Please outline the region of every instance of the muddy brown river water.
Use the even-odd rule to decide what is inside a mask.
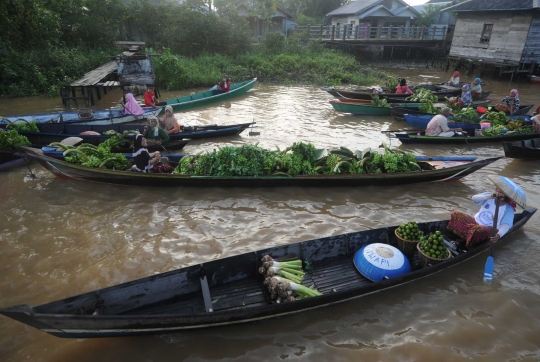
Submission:
[[[469,196],[493,188],[485,175],[498,174],[511,178],[526,191],[529,205],[540,206],[540,160],[527,161],[504,158],[457,182],[406,185],[398,187],[330,188],[156,188],[126,187],[56,179],[39,165],[30,164],[37,178],[31,179],[25,166],[0,175],[0,308],[23,303],[35,305],[210,260],[282,244],[412,221],[447,219],[454,208],[475,214],[476,208]],[[506,244],[495,249],[495,281],[489,286],[482,281],[486,254],[420,281],[338,305],[262,322],[155,336],[68,340],[57,338],[0,316],[0,361],[192,361],[231,360],[241,361],[280,360],[341,361],[363,360],[386,361],[539,361],[540,357],[540,214],[536,214],[522,230],[515,233]],[[284,86],[257,84],[250,92],[230,101],[175,114],[185,124],[231,124],[256,120],[260,135],[249,137],[246,131],[239,136],[190,142],[183,152],[193,153],[222,146],[251,143],[270,148],[284,148],[298,141],[312,142],[316,147],[344,146],[353,149],[376,148],[383,142],[424,156],[456,155],[485,157],[504,154],[500,144],[440,146],[402,145],[379,131],[407,127],[389,117],[369,117],[338,114],[328,102],[333,97],[316,87]],[[0,114],[5,115],[64,111],[60,99],[34,98],[0,99]],[[513,88],[519,89],[522,104],[540,104],[539,87],[522,80],[516,83],[488,79],[484,90],[492,90],[491,99],[498,100]],[[428,80],[436,82],[448,79],[451,73],[413,70],[400,72],[412,84]],[[94,109],[117,107],[121,92],[109,92]],[[192,91],[162,92],[162,99],[188,94]]]

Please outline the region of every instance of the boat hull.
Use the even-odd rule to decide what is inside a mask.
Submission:
[[[475,143],[483,143],[508,141],[508,142],[532,139],[538,137],[538,133],[530,134],[508,134],[494,137],[486,136],[474,136],[474,128],[471,133],[468,131],[470,136],[465,138],[457,136],[453,137],[428,136],[399,133],[395,133],[395,137],[405,144],[413,143],[426,144],[459,144],[466,145],[466,142],[470,144]]]
[[[186,186],[209,187],[272,187],[295,186],[305,187],[314,186],[330,186],[334,187],[347,186],[355,186],[398,185],[412,183],[442,181],[457,180],[499,159],[499,157],[478,160],[474,157],[430,158],[418,156],[417,161],[426,163],[434,169],[421,171],[378,174],[337,175],[312,175],[290,176],[230,177],[197,176],[173,174],[149,174],[126,171],[120,171],[86,167],[45,156],[42,151],[25,147],[20,148],[32,159],[36,160],[57,177],[68,179],[82,180],[113,184],[147,186]]]
[[[142,132],[144,124],[97,125],[41,124],[37,126],[41,132],[18,131],[20,134],[26,136],[33,147],[41,148],[55,142],[59,142],[68,137],[79,137],[83,139],[83,142],[97,145],[107,140],[112,136],[104,135],[84,135],[80,132],[89,131],[94,131],[100,133],[112,130],[117,133],[121,133],[125,131],[137,131]],[[215,125],[184,127],[184,131],[174,135],[170,135],[171,141],[181,141],[185,139],[200,139],[238,135],[255,123],[245,123],[223,126]],[[127,140],[133,139],[134,135],[126,135]]]
[[[377,107],[360,103],[347,102],[343,102],[339,100],[331,100],[330,102],[336,111],[347,113],[350,113],[358,115],[364,115],[385,116],[390,115],[390,107]]]
[[[174,111],[180,111],[199,106],[207,105],[208,104],[233,98],[243,94],[252,89],[257,81],[257,77],[248,81],[232,84],[229,92],[214,95],[212,91],[208,91],[172,99],[166,100],[166,104],[171,106]]]
[[[518,141],[514,142],[503,142],[503,146],[505,157],[511,158],[528,159],[540,160],[540,138],[534,138],[534,139]]]
[[[427,115],[434,116],[434,114],[427,113],[420,111],[421,103],[416,103],[412,104],[391,104],[391,115],[395,121],[406,121],[404,115],[407,114],[411,115],[422,116]],[[482,101],[473,101],[473,108],[484,106],[484,107],[489,105],[491,101],[489,100]]]
[[[263,320],[306,311],[358,298],[405,284],[440,272],[486,252],[490,244],[485,242],[466,252],[461,252],[442,262],[422,268],[412,258],[413,272],[379,282],[371,282],[356,270],[352,259],[356,251],[370,243],[383,243],[398,247],[395,232],[397,225],[383,228],[355,232],[289,244],[233,256],[159,274],[38,306],[20,305],[0,310],[1,314],[58,337],[67,338],[84,338],[166,333],[184,330],[222,326]],[[301,299],[293,302],[272,303],[262,283],[263,279],[256,270],[263,255],[270,255],[275,258],[293,255],[310,262],[311,268],[307,270],[303,284],[316,287],[323,295],[318,297]],[[515,216],[513,228],[496,243],[503,244],[512,233],[523,227],[537,210],[530,208]],[[448,220],[418,223],[419,229],[426,233],[445,229]],[[91,308],[86,315],[76,315],[75,311],[86,310],[91,303],[99,307]]]
[[[50,114],[22,115],[10,116],[4,117],[10,122],[27,122],[34,121],[38,124],[63,124],[94,125],[112,125],[145,120],[152,115],[156,116],[162,111],[161,107],[154,108],[152,107],[143,107],[144,113],[139,116],[124,114],[123,110],[99,110],[93,111],[93,119],[85,119],[80,117],[78,112],[66,112]],[[0,118],[0,123],[7,123],[1,119]]]

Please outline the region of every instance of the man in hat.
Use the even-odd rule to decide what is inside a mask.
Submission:
[[[456,128],[452,131],[448,126],[448,121],[447,117],[451,114],[451,109],[447,107],[443,107],[440,114],[434,116],[430,121],[427,126],[425,133],[426,137],[427,136],[453,137],[457,131],[461,135],[462,128]]]
[[[144,95],[145,105],[147,107],[156,107],[156,99],[154,91],[154,87],[152,84],[148,84],[147,86],[147,90]]]

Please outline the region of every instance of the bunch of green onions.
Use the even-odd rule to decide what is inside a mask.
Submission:
[[[302,270],[302,261],[298,259],[287,261],[283,261],[279,262],[274,260],[267,255],[262,258],[263,265],[259,269],[259,273],[263,274],[266,277],[272,277],[278,275],[296,283],[300,283],[303,281],[305,273]]]

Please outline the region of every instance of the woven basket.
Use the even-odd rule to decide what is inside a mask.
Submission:
[[[444,259],[442,259],[430,257],[424,254],[424,253],[420,248],[419,242],[417,246],[419,261],[420,266],[423,267],[427,266],[429,264],[433,265],[439,263],[448,259],[452,256],[451,251],[445,246],[448,252],[448,257]]]
[[[397,233],[398,228],[395,231],[395,235],[398,241],[398,249],[402,251],[405,255],[409,256],[413,255],[416,248],[416,246],[419,242],[419,240],[406,240],[400,237]]]

